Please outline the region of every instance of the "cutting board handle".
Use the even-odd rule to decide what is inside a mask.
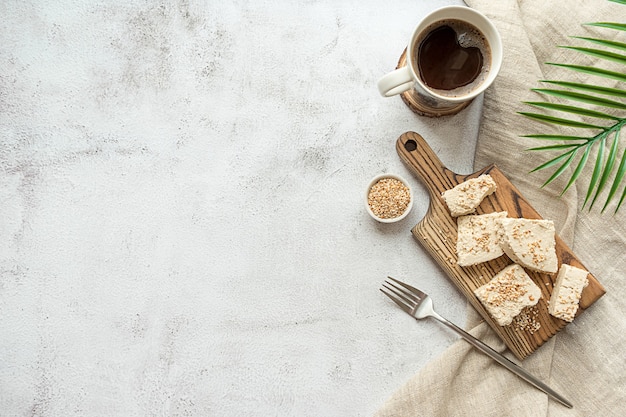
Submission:
[[[441,195],[444,191],[452,188],[460,182],[461,176],[446,168],[438,157],[422,136],[415,132],[406,132],[399,137],[396,143],[396,148],[400,157],[408,167],[428,189],[432,201],[440,199]]]

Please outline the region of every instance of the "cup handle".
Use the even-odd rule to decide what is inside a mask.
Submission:
[[[378,82],[378,88],[381,95],[385,97],[390,97],[401,93],[411,89],[414,83],[411,72],[408,66],[403,66],[383,76]]]

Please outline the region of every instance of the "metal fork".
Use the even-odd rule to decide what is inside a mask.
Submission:
[[[522,368],[478,339],[477,339],[456,325],[441,316],[434,311],[432,299],[425,293],[407,284],[401,282],[389,276],[380,290],[397,304],[403,310],[414,318],[419,319],[430,317],[434,318],[448,327],[457,333],[464,339],[477,349],[491,357],[500,364],[549,396],[569,408],[574,407],[571,403],[555,391]]]

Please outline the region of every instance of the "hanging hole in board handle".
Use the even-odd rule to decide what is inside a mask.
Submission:
[[[410,152],[416,150],[417,148],[417,142],[413,140],[409,140],[405,142],[404,146],[406,150]]]

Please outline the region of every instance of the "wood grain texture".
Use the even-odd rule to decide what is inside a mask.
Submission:
[[[467,175],[459,175],[446,168],[423,138],[415,132],[407,132],[400,136],[396,144],[397,152],[403,161],[426,187],[430,195],[430,205],[425,217],[411,230],[414,236],[438,263],[474,307],[502,339],[515,356],[522,359],[532,353],[568,323],[552,316],[548,312],[548,302],[556,280],[556,274],[541,273],[527,270],[529,275],[542,291],[542,297],[534,309],[537,315],[535,319],[541,326],[535,331],[524,329],[514,323],[507,326],[500,326],[493,320],[474,294],[474,290],[484,284],[505,267],[513,262],[505,255],[493,260],[473,266],[463,267],[457,265],[456,245],[457,237],[457,220],[451,216],[441,194],[445,191],[469,179],[484,174],[491,174],[497,185],[497,191],[486,198],[476,210],[477,215],[505,210],[509,217],[521,217],[531,219],[542,219],[539,214],[495,165],[491,165],[477,172]],[[584,289],[577,314],[581,313],[601,297],[606,291],[596,278],[590,273],[588,286]],[[556,249],[559,265],[565,263],[588,270],[557,234],[556,239]]]

